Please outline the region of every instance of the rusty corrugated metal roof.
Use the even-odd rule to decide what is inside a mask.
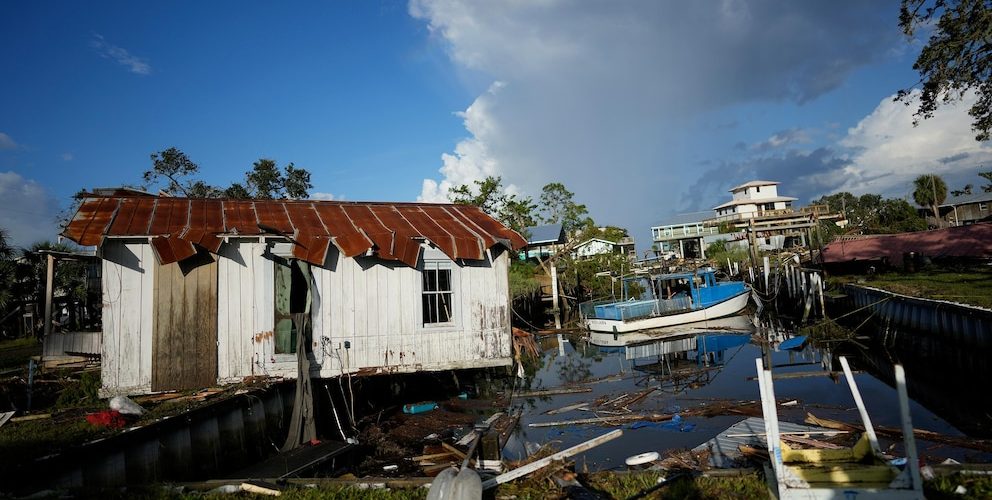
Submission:
[[[373,250],[381,259],[398,261],[416,267],[420,253],[419,240],[427,240],[452,259],[483,260],[487,249],[501,242],[514,250],[524,247],[526,240],[474,206],[439,204],[320,201],[191,199],[141,196],[90,196],[84,197],[78,210],[63,232],[66,237],[84,246],[98,245],[107,237],[148,237],[162,264],[180,261],[196,254],[197,246],[217,254],[224,236],[249,236],[270,234],[273,229],[294,239],[293,256],[317,265],[324,265],[329,245],[333,244],[348,258]]]
[[[913,252],[933,257],[981,257],[986,258],[992,256],[992,224],[988,223],[977,224],[926,231],[886,235],[873,235],[850,241],[839,240],[826,245],[823,250],[823,262],[828,263],[836,263],[888,259],[889,263],[897,266],[902,265],[904,253]]]

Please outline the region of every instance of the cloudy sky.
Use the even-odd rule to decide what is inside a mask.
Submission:
[[[176,145],[202,166],[204,180],[220,185],[239,180],[254,160],[265,156],[311,170],[317,197],[356,200],[443,200],[449,187],[498,174],[518,192],[536,196],[545,182],[563,181],[599,222],[626,226],[645,250],[652,224],[681,211],[707,209],[724,201],[731,185],[757,178],[782,181],[781,193],[807,200],[839,190],[906,196],[913,176],[938,171],[953,187],[977,181],[976,171],[992,157],[989,145],[974,142],[965,105],[943,109],[934,119],[914,128],[911,108],[892,102],[893,93],[918,81],[911,67],[921,43],[903,38],[897,28],[898,2],[644,1],[415,1],[298,5],[246,2],[81,5],[34,2],[3,6],[0,22],[0,194],[0,223],[19,245],[54,235],[57,216],[78,189],[138,183],[152,153]]]

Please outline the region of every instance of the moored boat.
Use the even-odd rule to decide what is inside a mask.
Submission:
[[[631,298],[618,301],[614,300],[590,301],[580,305],[580,312],[589,330],[594,332],[623,333],[660,328],[714,319],[734,315],[746,307],[749,297],[749,287],[742,281],[717,282],[714,269],[706,268],[693,272],[653,275],[638,275],[623,279],[623,296]]]

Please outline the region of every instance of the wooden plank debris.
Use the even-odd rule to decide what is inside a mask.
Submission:
[[[593,388],[583,387],[561,387],[557,388],[543,390],[527,391],[516,394],[515,397],[540,397],[557,395],[570,394],[585,393],[592,392]]]
[[[567,458],[588,450],[619,437],[623,434],[622,430],[617,429],[562,451],[517,468],[513,470],[495,477],[483,482],[483,490],[490,489],[496,486],[530,474],[547,466],[556,461]]]

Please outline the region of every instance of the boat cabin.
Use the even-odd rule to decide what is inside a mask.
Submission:
[[[675,314],[704,309],[739,295],[746,291],[744,282],[718,282],[713,268],[705,268],[693,272],[647,275],[637,275],[624,278],[621,300],[592,301],[580,305],[580,311],[584,318],[624,321],[649,317]]]

